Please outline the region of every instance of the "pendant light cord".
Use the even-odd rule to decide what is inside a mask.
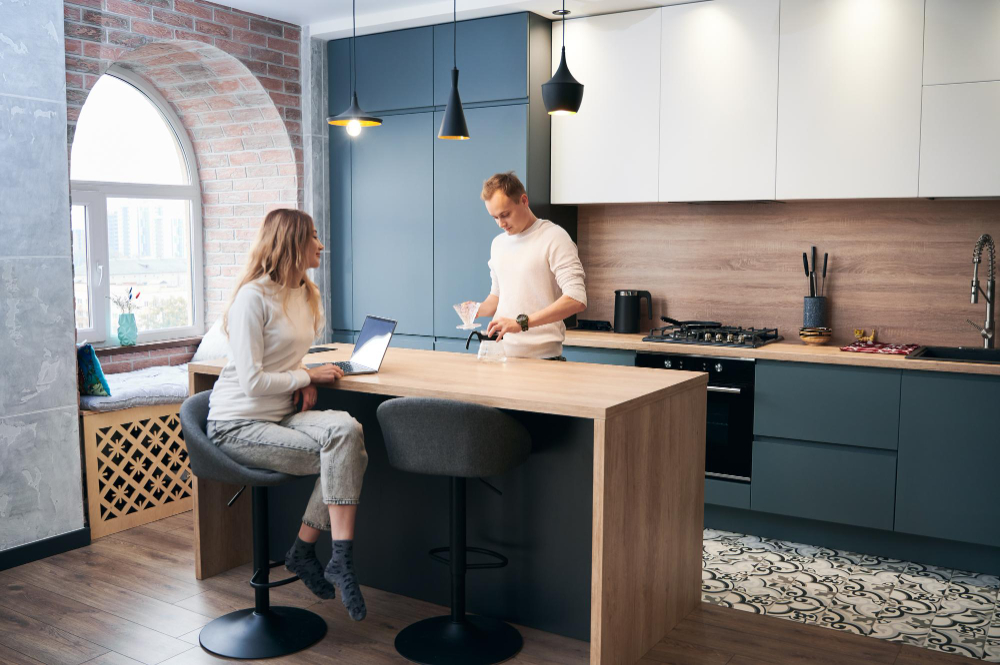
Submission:
[[[566,17],[565,8],[565,0],[563,0],[562,7],[563,11],[562,16],[562,39],[563,43],[562,47],[565,48],[565,15]]]
[[[453,9],[453,67],[457,68],[457,0],[454,0]]]
[[[352,94],[356,93],[356,0],[352,0],[352,49],[351,53],[352,69]]]

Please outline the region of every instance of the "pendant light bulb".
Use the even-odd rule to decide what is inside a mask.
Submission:
[[[470,136],[463,109],[458,89],[459,72],[457,66],[457,0],[455,0],[453,20],[453,52],[452,87],[438,134],[438,139],[461,140],[468,140]]]
[[[584,86],[575,79],[569,70],[566,59],[565,36],[565,18],[570,12],[565,9],[565,0],[563,1],[563,10],[556,10],[552,13],[561,16],[562,23],[563,41],[560,63],[555,73],[550,80],[541,86],[544,105],[549,115],[572,115],[578,112],[582,104]]]
[[[348,136],[355,137],[359,135],[362,127],[369,127],[380,126],[383,121],[379,118],[367,115],[360,107],[357,100],[356,83],[356,59],[355,55],[356,29],[356,17],[355,4],[352,0],[352,13],[353,35],[351,43],[351,87],[352,93],[350,105],[346,110],[335,116],[327,117],[328,124],[332,126],[345,126]]]

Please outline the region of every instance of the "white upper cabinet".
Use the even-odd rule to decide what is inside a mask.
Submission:
[[[927,0],[923,84],[929,85],[1000,80],[1000,3],[996,0]]]
[[[920,132],[924,0],[781,0],[776,197],[782,199],[917,197]]]
[[[923,93],[923,106],[919,196],[924,197],[971,197],[1000,195],[1000,81],[992,82],[926,86]]]
[[[551,202],[557,203],[652,202],[658,199],[660,39],[660,12],[659,8],[571,20],[566,22],[567,62],[572,73],[585,87],[582,105],[578,115],[551,117]],[[552,45],[553,51],[553,72],[559,65],[562,43],[561,25],[554,21]]]
[[[757,200],[774,198],[778,88],[779,0],[714,0],[716,1],[662,8],[659,201]]]

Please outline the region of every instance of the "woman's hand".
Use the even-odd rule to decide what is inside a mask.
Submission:
[[[304,412],[313,408],[317,400],[318,390],[314,385],[309,385],[302,389],[296,390],[293,394],[293,403],[297,403],[301,397],[302,402],[300,412]]]
[[[328,363],[312,368],[307,368],[306,370],[310,377],[312,384],[318,384],[331,383],[344,376],[343,370],[339,367],[333,364]]]

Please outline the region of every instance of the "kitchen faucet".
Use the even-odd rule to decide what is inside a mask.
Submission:
[[[991,349],[995,347],[995,244],[990,234],[983,234],[977,241],[974,252],[974,273],[971,285],[971,303],[977,305],[980,291],[986,299],[986,318],[985,327],[982,327],[968,319],[968,323],[979,331],[984,341],[984,348]],[[981,289],[978,277],[978,272],[984,247],[988,248],[989,254],[989,267],[987,285],[985,292]]]

